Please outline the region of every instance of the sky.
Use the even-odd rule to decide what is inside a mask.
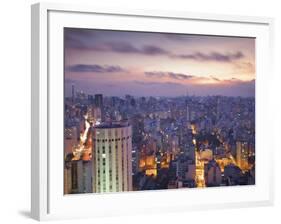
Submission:
[[[188,34],[159,33],[128,31],[120,31],[72,28],[64,28],[65,68],[65,96],[71,96],[71,86],[75,85],[75,91],[83,91],[88,94],[96,94],[100,93],[106,96],[123,96],[127,94],[135,96],[162,96],[173,97],[187,95],[197,95],[201,96],[212,95],[237,96],[247,97],[255,95],[255,38],[235,37],[211,36]]]

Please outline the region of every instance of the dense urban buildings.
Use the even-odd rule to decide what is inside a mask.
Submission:
[[[64,194],[118,192],[186,188],[223,187],[241,185],[255,185],[255,179],[255,40],[250,38],[226,37],[172,34],[73,29],[65,28],[65,87],[64,110]]]
[[[104,120],[101,120],[101,114],[92,111],[100,111],[100,101],[91,102],[85,93],[85,98],[76,98],[72,104],[72,98],[66,98],[65,113],[65,193],[114,192],[137,190],[148,190],[203,187],[241,185],[255,184],[255,98],[213,96],[185,96],[173,98],[161,97],[134,97],[128,95],[124,98],[116,97],[103,97],[104,114]]]

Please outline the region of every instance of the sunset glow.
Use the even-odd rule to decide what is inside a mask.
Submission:
[[[210,36],[179,34],[114,31],[65,28],[65,66],[66,94],[70,96],[70,88],[71,84],[90,93],[98,92],[102,90],[110,95],[122,96],[123,92],[138,96],[145,94],[153,96],[162,95],[167,91],[170,97],[184,95],[187,91],[191,94],[198,95],[255,96],[255,38],[249,38]],[[120,89],[125,90],[120,93]],[[158,89],[158,93],[153,90]]]

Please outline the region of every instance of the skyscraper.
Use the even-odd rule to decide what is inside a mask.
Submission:
[[[101,94],[95,94],[95,103],[96,107],[98,107],[102,109],[103,107],[103,95]]]
[[[216,162],[215,160],[212,160],[205,166],[204,171],[205,181],[207,186],[220,186],[221,182],[222,182],[222,178],[221,171],[219,166]]]
[[[117,122],[119,123],[103,123],[97,126],[93,130],[93,158],[92,156],[93,164],[93,192],[111,192],[132,191],[132,133],[131,126],[127,123]]]
[[[93,95],[88,95],[88,101],[90,104],[94,104],[95,102],[94,103],[94,99]]]
[[[236,161],[238,166],[243,170],[248,169],[249,150],[249,146],[248,142],[242,141],[237,141],[236,144]]]
[[[92,191],[92,161],[74,160],[70,161],[67,161],[64,170],[64,192],[65,194],[74,193],[91,193]]]
[[[73,83],[72,85],[72,103],[76,102],[75,101],[75,88]]]
[[[65,127],[64,132],[64,152],[65,156],[70,153],[72,153],[73,149],[74,146],[77,145],[78,141],[77,127],[75,126],[71,126],[69,127]]]
[[[99,108],[100,108],[101,114],[101,118],[103,121],[105,117],[103,105],[103,95],[101,94],[95,94],[95,106]]]
[[[87,118],[90,123],[94,125],[100,124],[101,120],[101,109],[99,107],[89,106],[88,105],[87,112]]]

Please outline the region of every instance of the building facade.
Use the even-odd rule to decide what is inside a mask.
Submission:
[[[73,126],[69,127],[65,127],[64,132],[64,155],[66,156],[68,154],[73,152],[73,148],[76,144],[77,145],[78,140],[78,136],[77,127],[76,126]]]
[[[249,167],[248,161],[249,157],[249,146],[248,142],[242,141],[237,141],[236,144],[236,161],[239,168],[243,170],[247,170]]]
[[[66,164],[64,170],[64,194],[87,193],[92,193],[92,161],[74,160],[66,162]]]
[[[222,174],[219,166],[215,160],[211,160],[206,166],[205,164],[204,170],[205,182],[208,187],[215,186],[220,186],[222,182]]]
[[[100,125],[94,127],[93,132],[93,151],[92,155],[93,165],[93,192],[113,192],[132,191],[132,130],[131,126],[127,123],[117,122],[119,123],[103,123]]]

